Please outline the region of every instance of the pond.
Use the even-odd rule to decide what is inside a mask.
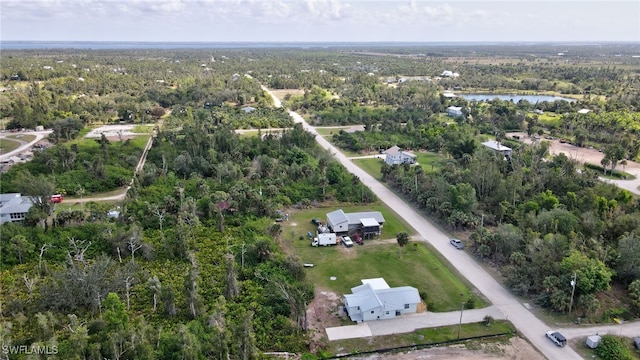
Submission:
[[[547,95],[527,95],[505,94],[460,94],[456,95],[470,101],[489,101],[495,99],[510,101],[516,103],[521,100],[525,100],[533,104],[544,101],[551,102],[560,100],[564,100],[570,102],[574,102],[575,99],[566,98],[562,97]]]

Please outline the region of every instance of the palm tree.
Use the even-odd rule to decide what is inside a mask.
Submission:
[[[402,256],[401,251],[403,247],[409,243],[410,239],[409,234],[405,232],[401,232],[397,234],[397,242],[399,246],[399,257],[401,257]]]

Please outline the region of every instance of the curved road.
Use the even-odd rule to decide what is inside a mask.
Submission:
[[[4,132],[0,133],[0,138],[7,138],[12,141],[15,141],[20,143],[19,147],[11,151],[4,154],[0,155],[0,161],[2,161],[29,149],[35,144],[44,138],[52,132],[51,130],[46,130],[42,131],[30,131],[15,133],[10,133]],[[34,135],[37,137],[35,139],[29,142],[22,140],[13,138],[9,138],[9,136],[14,136],[16,135]]]
[[[301,124],[305,130],[315,135],[318,143],[333,154],[337,160],[341,162],[349,172],[355,175],[400,217],[412,226],[424,241],[429,243],[447,259],[457,271],[479,290],[507,319],[511,321],[521,334],[527,338],[546,358],[556,360],[583,359],[571,347],[559,348],[546,338],[544,333],[551,329],[518,301],[519,300],[490,275],[467,252],[457,250],[449,244],[449,237],[393,192],[357,166],[323,137],[298,114],[292,111],[287,111],[294,121]],[[594,334],[594,328],[566,329],[567,335],[577,334],[581,331],[585,331],[589,334]],[[271,95],[277,107],[281,107],[281,102],[263,85],[264,90]],[[632,323],[631,328],[640,330],[640,323]]]

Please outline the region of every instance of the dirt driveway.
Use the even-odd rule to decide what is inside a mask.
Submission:
[[[543,139],[551,144],[549,150],[552,155],[556,155],[563,153],[568,157],[582,163],[589,163],[600,166],[600,162],[604,157],[604,153],[594,149],[579,147],[566,143],[562,143],[558,140],[554,139]],[[628,160],[626,166],[618,165],[616,169],[622,170],[636,177],[634,180],[612,180],[601,178],[601,180],[609,182],[629,191],[640,195],[640,163]],[[509,138],[515,135],[520,137],[520,141],[526,144],[532,144],[535,140],[531,139],[526,133],[520,132],[505,134]]]

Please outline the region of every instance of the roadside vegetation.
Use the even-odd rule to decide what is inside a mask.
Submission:
[[[557,47],[474,47],[476,61],[460,60],[459,49],[443,46],[436,49],[399,48],[349,53],[332,49],[218,49],[225,61],[212,62],[210,50],[5,51],[0,62],[0,117],[7,130],[50,128],[49,148],[36,152],[33,160],[0,174],[0,192],[19,192],[37,201],[23,224],[3,224],[0,269],[0,333],[9,345],[57,345],[59,358],[124,359],[184,358],[257,359],[266,351],[309,352],[313,341],[307,332],[306,309],[317,285],[345,293],[363,278],[383,276],[393,285],[417,286],[431,310],[451,310],[461,300],[480,307],[485,303],[429,248],[412,240],[398,252],[396,234],[412,230],[377,202],[376,196],[315,143],[314,137],[292,122],[285,110],[277,108],[259,83],[275,89],[298,89],[282,99],[285,105],[304,114],[313,124],[325,126],[363,124],[366,131],[349,133],[336,129],[327,136],[351,155],[377,153],[394,145],[416,152],[420,166],[376,166],[367,158],[363,163],[405,198],[462,237],[471,252],[500,269],[510,290],[557,312],[566,313],[571,302],[570,277],[577,277],[572,313],[596,321],[637,317],[640,311],[640,204],[633,194],[597,180],[598,170],[583,170],[567,157],[550,158],[544,143],[528,147],[504,136],[511,130],[560,138],[584,146],[598,146],[606,156],[601,171],[614,173],[639,156],[638,60],[627,55],[637,52],[635,45],[606,44],[599,48],[581,47],[559,63]],[[377,207],[389,220],[382,231],[393,243],[313,249],[306,240],[311,218],[324,218],[328,207],[366,210]],[[481,103],[443,96],[443,90],[567,94],[578,100],[532,103],[493,100]],[[148,137],[84,139],[95,124],[133,124],[137,133],[157,128],[143,171],[133,174]],[[45,200],[58,191],[79,199],[115,191],[132,184],[122,204],[90,202],[61,209]],[[483,148],[479,143],[491,137],[514,149],[509,160]],[[237,129],[288,128],[263,137],[236,134]],[[448,106],[462,106],[464,116],[453,118],[444,115]],[[442,339],[435,330],[427,330],[411,336]],[[120,205],[120,217],[111,219],[106,212]],[[289,222],[275,222],[284,212],[292,214]],[[446,70],[458,72],[459,78],[440,76]],[[359,339],[343,345],[358,350]]]

